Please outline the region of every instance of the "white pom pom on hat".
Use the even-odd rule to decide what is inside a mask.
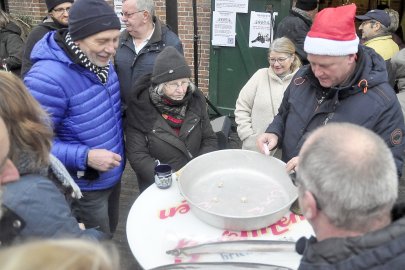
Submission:
[[[326,8],[319,12],[316,16],[310,30],[307,35],[304,44],[304,51],[309,54],[335,56],[342,56],[357,53],[359,43],[359,39],[356,33],[355,23],[356,5],[353,4],[343,6],[334,8]]]

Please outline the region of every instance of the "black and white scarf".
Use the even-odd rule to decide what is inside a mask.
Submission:
[[[92,72],[96,74],[100,81],[104,84],[107,82],[109,70],[109,65],[108,65],[104,67],[99,67],[93,64],[77,45],[74,42],[71,38],[70,33],[67,33],[65,39],[66,44],[67,46],[74,55],[76,55],[80,62],[84,67],[88,69]]]

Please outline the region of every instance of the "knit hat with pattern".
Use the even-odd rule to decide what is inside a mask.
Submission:
[[[115,29],[120,30],[121,27],[119,18],[118,17],[111,6],[104,0],[76,0],[72,6],[69,13],[69,17],[68,28],[71,36],[74,41],[80,40],[92,35],[108,30]]]

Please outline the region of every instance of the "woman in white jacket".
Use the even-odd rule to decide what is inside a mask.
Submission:
[[[255,144],[257,135],[262,134],[271,122],[277,113],[283,97],[284,92],[291,81],[292,78],[301,65],[301,63],[295,52],[295,47],[290,39],[282,37],[274,40],[269,49],[268,59],[270,64],[270,68],[263,68],[258,70],[249,80],[242,89],[236,102],[235,116],[235,120],[237,124],[237,130],[239,137],[243,143],[242,149],[258,151]]]

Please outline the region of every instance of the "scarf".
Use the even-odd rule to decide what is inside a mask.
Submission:
[[[165,95],[159,95],[157,92],[157,87],[149,87],[149,93],[151,101],[154,106],[159,112],[169,125],[178,132],[184,120],[189,100],[193,94],[188,89],[186,94],[182,100],[174,100],[170,98]]]
[[[67,33],[65,37],[65,42],[67,46],[67,47],[74,56],[78,59],[79,59],[80,64],[92,72],[96,74],[99,80],[104,84],[107,82],[109,70],[109,64],[105,67],[99,67],[93,64],[77,45],[74,42],[71,38],[70,33]]]

